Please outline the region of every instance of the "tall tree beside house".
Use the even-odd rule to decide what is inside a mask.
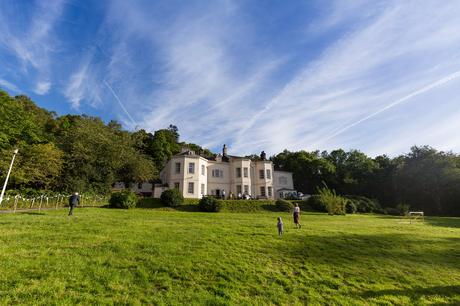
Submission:
[[[59,146],[65,152],[64,165],[61,188],[68,190],[76,189],[81,190],[93,189],[99,191],[108,191],[113,183],[118,180],[131,181],[141,178],[147,180],[154,178],[155,171],[151,160],[134,148],[130,134],[126,131],[116,130],[106,125],[98,118],[84,116],[78,117],[58,118],[61,123],[56,134]]]

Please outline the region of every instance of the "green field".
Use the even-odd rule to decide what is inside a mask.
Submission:
[[[0,215],[0,303],[5,305],[18,304],[142,304],[251,305],[258,304],[301,305],[360,305],[402,305],[460,305],[460,218],[429,218],[423,223],[409,224],[404,220],[394,217],[367,215],[328,216],[324,214],[302,214],[303,229],[295,230],[288,213],[261,212],[257,213],[206,213],[171,211],[156,209],[113,210],[102,208],[78,208],[74,217],[68,218],[63,210]],[[276,218],[280,214],[285,220],[285,236],[277,237]]]

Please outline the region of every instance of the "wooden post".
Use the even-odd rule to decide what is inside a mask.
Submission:
[[[40,196],[39,211],[41,211],[42,204],[43,200],[43,195]]]
[[[46,206],[48,209],[49,205],[49,197],[46,197]]]
[[[18,198],[20,196],[16,195],[15,198],[14,205],[14,209],[13,213],[15,213],[17,208]]]
[[[33,208],[35,200],[35,197],[34,197],[31,202],[30,208]]]
[[[58,195],[56,199],[56,203],[55,207],[56,211],[58,209],[59,195]]]

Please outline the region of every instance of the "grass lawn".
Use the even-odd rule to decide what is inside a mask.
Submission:
[[[0,215],[0,304],[47,304],[175,304],[218,305],[222,304],[243,305],[266,304],[307,305],[373,305],[460,305],[460,218],[428,218],[425,223],[409,224],[395,217],[364,215],[330,216],[323,214],[302,214],[303,229],[296,231],[288,213],[206,213],[167,211],[154,209],[115,210],[100,208],[76,209],[74,217],[68,218],[65,210]],[[276,230],[276,218],[280,214],[285,223],[285,235],[279,239]]]

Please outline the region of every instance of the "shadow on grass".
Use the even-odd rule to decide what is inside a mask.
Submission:
[[[403,269],[409,270],[419,266],[442,266],[459,271],[458,258],[460,258],[460,238],[447,237],[443,238],[426,239],[403,234],[357,234],[339,233],[328,236],[311,236],[306,231],[304,235],[292,237],[281,244],[269,245],[263,252],[278,257],[294,260],[306,261],[314,265],[332,265],[346,270],[361,267],[370,273],[382,274],[391,273],[381,267],[388,266],[389,262],[395,263]]]
[[[456,285],[450,286],[437,286],[424,288],[422,287],[417,287],[409,289],[392,289],[373,291],[374,290],[365,291],[360,295],[365,298],[373,298],[382,296],[386,295],[401,296],[406,296],[414,298],[418,298],[423,296],[436,295],[445,297],[449,297],[458,296],[460,293],[460,286]]]
[[[460,228],[460,218],[448,217],[425,217],[425,222],[431,225],[436,226],[447,227],[456,228]]]
[[[24,215],[37,215],[41,216],[46,214],[42,212],[19,212],[19,214]]]

